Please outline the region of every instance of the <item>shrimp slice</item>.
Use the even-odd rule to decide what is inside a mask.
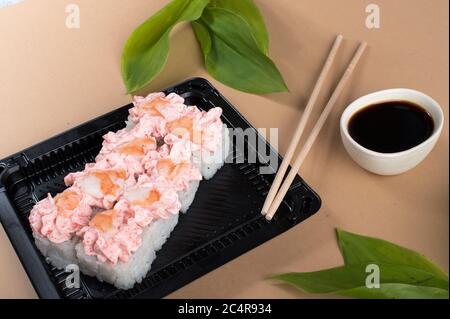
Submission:
[[[144,169],[142,160],[147,153],[156,150],[157,146],[156,138],[142,134],[136,134],[125,131],[121,131],[117,133],[109,133],[104,136],[105,141],[99,155],[95,158],[97,167],[104,169],[109,169],[114,170],[118,168],[126,170],[130,176],[134,176],[136,177],[143,173]]]
[[[103,204],[98,206],[110,209],[114,203],[121,194],[123,190],[127,176],[126,172],[123,170],[94,170],[89,172],[84,176],[80,178],[78,182],[81,190],[85,193],[101,201]]]
[[[200,172],[197,167],[188,162],[182,162],[176,163],[169,159],[164,158],[159,160],[158,160],[150,171],[151,176],[159,176],[166,180],[177,191],[183,190],[187,189],[192,181],[197,181],[202,179]],[[149,171],[146,172],[149,174]]]
[[[167,106],[169,102],[162,97],[159,96],[149,102],[144,103],[138,106],[144,111],[144,112],[153,116],[157,116],[164,117],[159,108]]]
[[[174,93],[172,93],[166,96],[163,92],[160,93],[153,93],[145,97],[141,97],[135,96],[133,102],[135,106],[129,110],[130,114],[130,120],[136,123],[141,120],[145,114],[151,117],[156,117],[162,120],[172,120],[178,118],[180,113],[187,107],[184,104],[184,99],[180,96]]]
[[[136,185],[126,188],[122,197],[113,207],[117,210],[124,211],[130,214],[136,223],[140,226],[144,227],[148,225],[155,219],[167,219],[176,214],[178,214],[181,207],[176,190],[171,183],[169,183],[163,176],[155,177],[150,177],[146,175],[143,175],[139,177]]]
[[[72,213],[78,206],[80,203],[82,198],[80,194],[77,194],[75,191],[68,189],[58,194],[54,197],[55,204],[58,209],[59,213],[65,217],[69,217]]]
[[[112,230],[113,228],[114,221],[118,213],[114,210],[107,210],[100,213],[93,217],[91,221],[89,222],[89,226],[90,226],[103,233],[105,233]]]
[[[71,239],[73,235],[83,227],[88,224],[92,213],[92,209],[84,199],[79,190],[74,188],[69,188],[53,198],[49,193],[48,197],[42,200],[35,205],[30,213],[29,219],[33,232],[45,237],[51,241],[56,243],[60,243]]]
[[[180,139],[188,140],[197,144],[201,144],[201,136],[202,132],[196,124],[196,120],[192,116],[186,115],[185,116],[167,123],[167,132],[174,135]]]
[[[125,155],[129,155],[138,157],[142,157],[146,154],[146,150],[152,150],[156,149],[156,142],[154,138],[152,137],[145,137],[143,138],[137,138],[131,141],[118,146],[118,152],[121,154]]]
[[[126,212],[114,209],[101,212],[92,218],[88,226],[84,227],[79,234],[83,237],[83,243],[86,254],[92,256],[96,256],[100,261],[115,265],[119,261],[127,262],[132,254],[138,249],[141,244],[142,236],[142,228],[127,216]]]
[[[129,201],[131,205],[134,205],[144,207],[149,207],[160,200],[161,196],[160,192],[155,189],[148,187],[139,188],[129,189],[125,192],[124,197]]]
[[[185,171],[190,169],[191,168],[191,164],[186,162],[182,162],[177,164],[172,161],[173,160],[167,159],[160,159],[156,165],[156,168],[159,174],[172,181],[176,179],[182,175]]]
[[[158,218],[162,217],[167,216],[166,210],[170,208],[164,205],[164,200],[160,202],[162,196],[161,192],[156,189],[152,187],[134,187],[127,190],[124,195],[124,201],[126,201],[128,206],[133,213],[134,219],[137,224],[144,227],[151,223],[154,218]],[[120,203],[116,205],[120,207]]]

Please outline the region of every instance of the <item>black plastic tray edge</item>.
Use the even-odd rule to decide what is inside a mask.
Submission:
[[[6,190],[2,183],[4,173],[8,172],[9,164],[12,160],[17,160],[24,159],[28,161],[33,158],[34,153],[40,148],[39,156],[45,155],[56,147],[61,147],[72,142],[71,135],[76,134],[76,139],[89,134],[95,133],[95,131],[88,130],[89,124],[99,121],[102,118],[113,113],[127,110],[132,104],[128,104],[106,113],[70,129],[49,138],[12,155],[6,157],[0,161],[0,220],[8,237],[12,244],[35,290],[40,298],[51,299],[56,299],[61,298],[50,276],[41,261],[41,258],[33,244],[29,239],[27,234],[7,195]],[[249,127],[253,127],[228,99],[227,99],[208,81],[202,78],[196,77],[184,81],[178,84],[163,90],[169,92],[178,87],[190,82],[199,82],[207,87],[232,107],[233,109],[247,125]],[[221,254],[225,258],[218,262],[210,263],[208,267],[201,267],[198,272],[198,275],[191,274],[190,279],[185,280],[184,284],[193,281],[192,277],[197,278],[225,263],[235,258],[230,255]],[[318,201],[315,209],[310,215],[318,211],[321,206],[321,200],[317,193],[313,190],[302,180],[301,185],[314,195]],[[238,256],[252,249],[247,247],[241,246],[241,253],[237,253]],[[267,241],[267,238],[261,238],[257,245],[252,244],[253,248]],[[273,152],[276,152],[280,161],[282,158],[269,143],[267,143]],[[79,130],[88,131],[85,135],[80,134]],[[167,293],[175,291],[167,286]],[[296,184],[291,186],[291,189],[301,186]],[[274,237],[282,232],[274,232]],[[198,268],[201,265],[193,265]],[[62,139],[62,144],[58,141]],[[261,136],[258,137],[262,139],[266,142]],[[278,220],[274,217],[273,221]],[[205,268],[208,269],[205,273]]]
[[[51,299],[57,299],[61,298],[53,282],[53,281],[41,260],[42,257],[38,254],[33,242],[29,240],[27,233],[24,228],[9,200],[4,189],[0,189],[0,219],[5,231],[27,274],[35,290],[40,298]]]

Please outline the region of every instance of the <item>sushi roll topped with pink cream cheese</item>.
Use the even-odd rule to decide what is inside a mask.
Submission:
[[[71,239],[73,235],[77,232],[84,226],[88,224],[92,214],[92,210],[88,199],[77,187],[72,187],[53,197],[49,193],[46,198],[37,203],[33,208],[30,213],[29,219],[31,227],[34,233],[46,238],[54,243],[61,243]]]
[[[160,177],[153,180],[146,175],[142,175],[135,186],[126,189],[122,198],[115,206],[116,209],[129,211],[138,225],[144,227],[150,224],[153,220],[170,218],[173,215],[178,214],[181,207],[176,191],[165,179]]]
[[[82,237],[85,251],[88,256],[96,256],[99,260],[113,265],[120,261],[127,262],[133,252],[139,248],[141,241],[142,228],[136,223],[126,210],[121,210],[114,209],[104,211],[95,215],[87,226],[83,227],[79,233]]]
[[[125,167],[122,168],[123,163],[117,167],[111,168],[107,162],[108,161],[102,161],[91,165],[91,164],[86,165],[86,169],[81,172],[72,173],[66,176],[64,180],[67,186],[74,185],[78,188],[89,198],[92,205],[101,208],[108,209],[112,208],[122,194],[126,186],[130,186],[135,184],[135,179],[127,171]]]
[[[194,181],[198,181],[202,179],[201,173],[197,167],[192,164],[192,154],[190,150],[190,144],[183,140],[174,143],[170,146],[166,144],[160,147],[159,151],[156,153],[151,153],[147,160],[145,165],[147,176],[150,176],[154,178],[162,177],[177,191],[183,190],[189,187],[189,182]]]
[[[111,168],[121,166],[126,169],[129,175],[136,178],[144,172],[144,163],[143,161],[146,154],[157,149],[157,142],[155,138],[146,134],[139,129],[139,127],[135,127],[131,131],[121,130],[116,133],[111,132],[105,135],[102,149],[96,158],[96,162],[105,162],[105,164]]]

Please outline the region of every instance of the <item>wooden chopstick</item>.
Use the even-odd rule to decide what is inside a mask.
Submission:
[[[343,39],[343,35],[338,35],[335,40],[324,65],[310,97],[295,132],[286,152],[283,160],[278,170],[263,206],[261,213],[265,215],[268,211],[272,203],[279,188],[299,142],[320,92],[326,77],[333,63]]]
[[[275,214],[287,192],[290,186],[297,174],[303,162],[315,141],[328,117],[346,85],[358,63],[364,52],[368,44],[364,42],[359,45],[359,46],[351,61],[343,75],[314,127],[312,131],[297,157],[289,173],[284,181],[266,215],[266,219],[271,220]]]

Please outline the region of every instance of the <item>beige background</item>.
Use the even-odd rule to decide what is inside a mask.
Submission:
[[[270,274],[292,271],[310,271],[342,264],[334,233],[335,227],[387,239],[422,252],[448,271],[449,253],[448,183],[449,179],[448,92],[448,32],[448,0],[344,0],[256,0],[265,18],[270,34],[270,53],[287,80],[292,93],[257,96],[241,93],[211,80],[256,127],[278,127],[280,131],[280,153],[284,152],[331,43],[338,31],[347,37],[335,71],[341,71],[359,40],[367,40],[370,48],[352,82],[326,126],[302,169],[302,175],[316,189],[323,199],[323,207],[317,215],[293,229],[177,291],[169,297],[193,297],[309,297],[294,290],[265,279]],[[70,0],[27,0],[20,4],[0,9],[0,158],[6,156],[129,102],[119,73],[119,60],[122,46],[132,30],[164,4],[166,0]],[[355,98],[372,91],[394,87],[407,87],[420,90],[434,97],[444,109],[446,122],[444,131],[436,147],[427,159],[412,171],[396,177],[380,177],[362,170],[347,155],[341,144],[338,129],[338,119],[344,107]],[[208,76],[202,66],[201,56],[191,30],[187,25],[174,29],[169,61],[163,72],[145,92],[161,89],[192,76]],[[4,231],[0,227],[0,298],[32,298],[36,295]],[[370,30],[365,27],[365,6],[376,2],[381,8],[381,30]],[[81,8],[81,29],[65,28],[65,5],[76,2]],[[336,81],[340,72],[335,72],[327,88]]]

